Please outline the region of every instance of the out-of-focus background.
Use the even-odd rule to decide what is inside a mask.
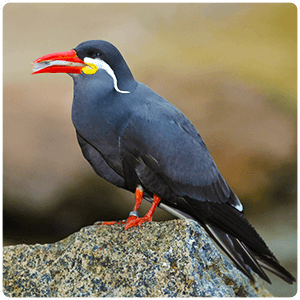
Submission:
[[[297,36],[297,7],[292,4],[201,4],[6,4],[4,8],[3,52],[4,72],[3,94],[4,110],[4,182],[3,213],[4,245],[24,243],[48,243],[57,241],[80,229],[99,220],[125,219],[134,204],[133,195],[118,189],[96,176],[83,157],[77,143],[71,119],[72,91],[73,87],[72,78],[65,74],[46,74],[31,76],[31,62],[48,53],[71,50],[84,40],[103,39],[111,42],[120,50],[137,80],[142,82],[177,106],[193,123],[205,141],[222,174],[244,204],[246,216],[264,238],[281,263],[296,276],[297,250],[296,150]],[[293,296],[296,292],[297,285],[290,286],[274,276],[270,275],[273,285],[267,287],[275,296]],[[157,209],[153,220],[172,219],[171,215]],[[141,209],[142,215],[150,207],[146,202]]]

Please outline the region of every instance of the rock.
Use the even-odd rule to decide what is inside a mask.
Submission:
[[[84,228],[65,239],[54,244],[36,245],[21,245],[4,247],[3,256],[3,290],[5,295],[9,297],[114,297],[197,297],[211,296],[218,297],[229,297],[272,296],[264,287],[263,282],[255,275],[255,283],[251,283],[246,277],[221,254],[199,225],[191,220],[174,220],[166,222],[158,222],[144,223],[140,228],[131,228],[125,231],[122,225],[105,226],[95,225]]]

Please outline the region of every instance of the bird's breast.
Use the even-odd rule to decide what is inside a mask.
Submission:
[[[115,166],[115,168],[120,168],[121,165],[119,149],[119,138],[123,129],[130,118],[129,115],[124,108],[120,108],[120,105],[114,105],[113,101],[107,104],[106,101],[90,102],[78,101],[82,99],[76,99],[76,95],[75,95],[72,108],[72,119],[74,126],[79,134],[100,153],[103,158],[111,165]]]

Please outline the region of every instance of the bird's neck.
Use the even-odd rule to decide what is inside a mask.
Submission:
[[[126,90],[130,92],[132,92],[136,87],[137,83],[134,78],[128,66],[124,60],[118,66],[115,70],[115,74],[117,78],[119,88],[122,90]]]
[[[112,90],[110,86],[101,85],[96,87],[93,85],[86,85],[82,87],[83,82],[77,83],[77,85],[75,80],[74,92],[74,96],[72,108],[72,120],[75,127],[85,138],[90,139],[94,138],[96,136],[100,139],[102,135],[105,136],[110,132],[114,131],[123,126],[124,118],[124,113],[126,115],[127,105],[126,101],[131,94],[120,94],[114,90]]]

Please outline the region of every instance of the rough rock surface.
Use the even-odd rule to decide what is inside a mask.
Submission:
[[[196,222],[189,220],[174,220],[166,222],[154,222],[142,224],[141,228],[131,228],[125,232],[122,225],[104,226],[96,225],[84,228],[65,239],[54,244],[38,245],[21,245],[5,247],[3,253],[3,290],[5,295],[11,297],[117,297],[186,297],[190,296],[197,297],[212,296],[217,297],[272,296],[264,287],[263,282],[255,275],[255,283],[252,283],[220,253],[202,229]]]

